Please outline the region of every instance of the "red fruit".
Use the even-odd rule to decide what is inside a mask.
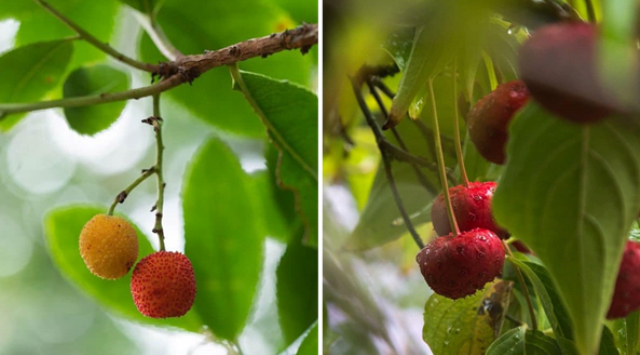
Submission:
[[[505,161],[505,147],[508,136],[508,125],[515,113],[528,101],[529,96],[529,92],[523,81],[517,80],[499,85],[496,89],[477,102],[470,112],[467,120],[470,137],[480,154],[486,159],[497,164],[503,164]]]
[[[183,253],[160,251],[143,258],[136,266],[132,274],[131,289],[134,301],[140,313],[148,317],[156,318],[179,317],[187,313],[195,300],[196,290],[196,284],[194,272],[190,261]]]
[[[461,185],[450,187],[449,192],[451,197],[451,201],[455,216],[460,231],[468,231],[477,228],[488,229],[503,239],[508,237],[508,232],[497,225],[493,219],[491,211],[491,202],[493,194],[497,184],[494,182],[471,182],[468,187]],[[452,233],[447,212],[447,208],[443,192],[434,200],[431,211],[431,218],[435,229],[438,235],[441,236]]]
[[[416,259],[425,280],[435,293],[452,299],[456,299],[470,295],[483,288],[486,283],[491,281],[500,274],[504,263],[505,255],[501,240],[492,232],[488,230],[479,228],[466,232],[464,232],[457,236],[450,235],[437,237],[418,253]]]
[[[607,315],[607,319],[623,318],[640,307],[640,244],[629,240],[626,245],[619,271],[616,282],[615,288],[611,305]]]
[[[618,105],[604,88],[598,74],[597,49],[597,36],[598,30],[596,25],[579,22],[566,22],[547,25],[534,32],[531,38],[523,44],[519,56],[519,64],[520,76],[529,89],[533,98],[548,111],[574,122],[585,123],[597,121],[613,113]]]

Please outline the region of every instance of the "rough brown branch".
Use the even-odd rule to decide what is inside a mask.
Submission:
[[[306,53],[318,40],[318,26],[314,24],[305,24],[292,30],[288,30],[260,38],[251,39],[216,51],[211,51],[201,55],[188,55],[171,62],[159,64],[158,69],[154,74],[166,79],[150,86],[119,92],[63,99],[59,100],[24,103],[0,103],[0,121],[8,115],[14,113],[27,112],[60,107],[78,107],[139,98],[155,95],[187,82],[191,82],[201,74],[211,69],[256,57],[265,57],[286,50],[300,49],[302,53]]]
[[[190,55],[179,58],[174,61],[165,63],[161,63],[157,75],[161,77],[169,77],[179,73],[188,73],[189,78],[193,79],[205,72],[209,70],[220,66],[232,64],[252,58],[257,57],[265,57],[285,50],[300,49],[303,54],[307,53],[312,46],[318,42],[318,28],[317,24],[304,24],[294,29],[269,35],[264,37],[252,39],[214,51],[207,51],[203,54],[197,55]]]

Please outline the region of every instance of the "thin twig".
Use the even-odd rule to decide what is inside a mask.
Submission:
[[[396,204],[407,228],[409,231],[412,237],[420,249],[424,249],[424,243],[415,229],[406,211],[399,195],[391,169],[391,163],[389,157],[388,146],[384,145],[383,142],[387,142],[381,129],[375,121],[372,114],[368,108],[362,94],[359,82],[356,78],[351,78],[352,86],[355,95],[359,106],[364,115],[367,122],[375,135],[379,150],[381,154],[385,172],[388,181]]]
[[[61,21],[74,31],[83,39],[98,49],[118,60],[135,68],[152,73],[157,71],[158,67],[155,65],[138,61],[119,52],[107,44],[102,42],[79,26],[74,22],[56,10],[44,0],[33,0],[39,5],[55,16]]]
[[[460,234],[460,232],[453,209],[449,192],[446,169],[440,136],[439,126],[434,92],[433,87],[433,83],[431,79],[429,79],[428,84],[429,94],[431,101],[433,126],[434,128],[435,142],[439,172],[440,174],[440,178],[445,200],[451,231],[456,236]]]
[[[96,95],[77,97],[56,100],[27,103],[14,103],[0,104],[0,121],[9,114],[16,113],[29,112],[53,108],[63,107],[65,108],[85,106],[107,103],[117,101],[122,101],[132,99],[138,99],[160,93],[182,84],[188,80],[184,76],[176,75],[167,79],[152,85],[120,92],[106,93]]]
[[[438,192],[436,187],[429,181],[420,168],[416,163],[410,163],[419,181],[423,187],[433,195],[437,195]],[[388,112],[379,94],[376,89],[370,81],[366,81],[370,92],[374,97],[384,117],[385,121],[388,119]],[[395,127],[391,129],[394,136],[400,146],[405,152],[409,153],[409,150],[404,141],[400,135]]]
[[[298,48],[304,51],[312,45],[317,43],[318,33],[317,25],[306,24],[295,29],[264,37],[248,40],[229,47],[202,55],[185,56],[174,62],[164,63],[159,66],[157,74],[166,79],[158,83],[145,87],[119,92],[56,100],[27,103],[14,103],[0,104],[0,121],[9,114],[14,113],[28,112],[59,107],[78,107],[132,99],[137,99],[161,93],[179,85],[192,81],[204,72],[219,66],[232,64],[254,57],[270,55],[281,51]]]
[[[459,115],[457,101],[457,61],[453,67],[453,83],[454,115],[453,119],[454,123],[454,136],[456,155],[460,169],[462,179],[465,187],[469,187],[469,182],[464,163],[464,159],[462,151],[462,146],[460,133],[459,120]]]
[[[163,179],[163,156],[164,146],[162,136],[162,132],[163,120],[160,114],[160,95],[158,94],[153,96],[153,116],[148,119],[154,129],[156,138],[156,161],[155,168],[157,179],[157,200],[152,211],[155,209],[155,224],[152,231],[158,235],[160,248],[161,252],[165,250],[164,236],[164,232],[162,224],[163,210],[165,183]]]
[[[143,170],[142,175],[133,182],[118,194],[110,207],[108,211],[108,215],[113,215],[115,208],[118,203],[123,203],[129,194],[141,183],[149,177],[155,173],[155,167],[150,167],[152,168]]]

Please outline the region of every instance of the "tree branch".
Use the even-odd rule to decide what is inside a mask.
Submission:
[[[381,129],[374,119],[372,114],[366,104],[360,88],[361,82],[355,77],[351,79],[352,87],[357,100],[358,104],[375,136],[382,159],[386,176],[388,181],[396,204],[406,226],[416,244],[420,249],[424,249],[424,243],[415,229],[405,209],[401,198],[397,189],[391,168],[391,163],[388,149],[384,142],[388,142],[385,138]],[[400,151],[409,154],[398,148],[395,148]]]
[[[201,74],[211,69],[224,65],[228,65],[256,57],[266,58],[270,55],[286,50],[300,49],[303,54],[307,53],[312,46],[318,42],[318,28],[317,24],[304,24],[292,30],[286,30],[280,33],[274,33],[268,36],[252,39],[214,51],[205,51],[205,54],[185,56],[169,63],[162,63],[157,74],[162,77],[169,77],[180,72],[187,72],[194,79]]]
[[[76,107],[120,101],[132,99],[138,99],[163,92],[179,85],[187,81],[186,77],[179,75],[174,76],[150,86],[119,92],[79,97],[68,98],[64,99],[29,103],[16,103],[0,104],[0,121],[9,114],[35,111],[59,107]]]
[[[135,68],[152,73],[156,72],[159,68],[155,65],[141,62],[124,55],[107,44],[102,42],[83,29],[78,25],[52,7],[46,2],[43,0],[33,0],[39,5],[52,14],[77,33],[80,37],[88,42],[98,49],[118,60]]]
[[[298,49],[305,53],[318,41],[318,25],[305,24],[294,29],[260,38],[252,39],[215,51],[209,52],[203,55],[191,55],[180,58],[173,62],[161,63],[156,74],[166,79],[150,86],[119,92],[47,101],[28,103],[0,103],[0,121],[8,114],[34,111],[59,107],[78,107],[146,97],[161,93],[186,82],[190,83],[201,74],[216,67],[232,64],[248,59],[260,56],[265,57],[285,50]]]

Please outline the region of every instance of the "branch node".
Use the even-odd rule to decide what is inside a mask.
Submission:
[[[123,191],[119,193],[117,197],[118,203],[123,204],[126,199],[128,195],[126,191]]]

